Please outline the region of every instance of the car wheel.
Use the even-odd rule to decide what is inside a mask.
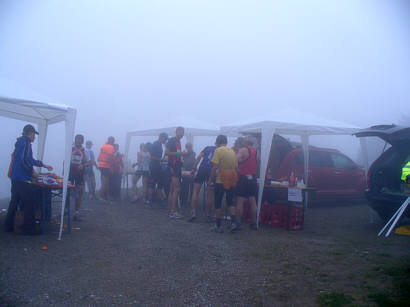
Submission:
[[[376,202],[372,202],[371,205],[371,206],[378,214],[381,219],[386,222],[392,217],[395,212],[396,212],[397,208],[391,206],[391,203]]]

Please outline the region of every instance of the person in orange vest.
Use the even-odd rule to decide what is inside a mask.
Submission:
[[[115,138],[111,136],[107,139],[107,143],[101,146],[99,155],[98,159],[98,167],[101,173],[101,179],[100,200],[109,201],[109,189],[111,173],[110,168],[111,170],[111,163],[112,157],[114,153],[114,148]]]

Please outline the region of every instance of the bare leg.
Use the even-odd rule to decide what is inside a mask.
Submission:
[[[207,188],[207,192],[206,209],[206,213],[208,217],[211,217],[213,204],[214,204],[214,187],[208,186]]]
[[[180,190],[180,183],[178,178],[176,177],[172,177],[171,182],[171,190],[168,199],[169,206],[169,210],[171,213],[175,213],[176,211],[176,206],[178,197]]]
[[[241,197],[237,197],[237,205],[236,207],[237,217],[239,221],[242,220],[243,216],[243,207],[244,203],[246,200],[245,198]]]
[[[137,196],[137,175],[134,174],[132,178],[132,189],[134,198],[138,197]]]
[[[250,197],[249,199],[251,211],[251,218],[253,223],[256,223],[257,219],[257,207],[256,198],[254,197]]]
[[[145,174],[142,179],[143,189],[143,196],[146,201],[148,198],[148,178]]]
[[[191,205],[192,213],[195,213],[196,211],[197,205],[197,201],[201,186],[202,185],[198,183],[194,183],[192,196]]]
[[[84,187],[83,185],[79,185],[75,188],[77,188],[77,192],[78,194],[75,200],[75,211],[79,211],[80,209],[82,199],[83,195]]]

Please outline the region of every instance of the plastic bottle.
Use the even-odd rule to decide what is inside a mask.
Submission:
[[[290,175],[289,182],[289,187],[294,187],[295,185],[295,178],[293,170]]]

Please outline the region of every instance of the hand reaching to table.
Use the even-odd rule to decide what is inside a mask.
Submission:
[[[52,171],[53,169],[53,167],[49,165],[44,165],[42,166],[48,170],[48,171]]]

